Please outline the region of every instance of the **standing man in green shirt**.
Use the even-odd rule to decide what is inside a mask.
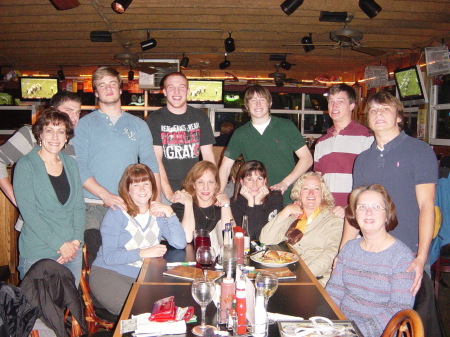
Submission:
[[[232,165],[237,157],[242,154],[245,161],[254,160],[260,161],[266,166],[271,190],[277,190],[283,192],[284,204],[292,203],[290,196],[291,185],[304,173],[310,168],[313,162],[312,156],[299,130],[290,120],[276,117],[270,115],[270,108],[272,104],[272,98],[268,89],[259,85],[253,85],[246,90],[244,98],[244,104],[250,115],[251,121],[240,127],[234,132],[226,150],[219,170],[221,189],[225,187]],[[294,152],[299,159],[296,165],[294,158]]]

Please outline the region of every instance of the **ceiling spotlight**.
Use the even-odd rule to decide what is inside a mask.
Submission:
[[[373,0],[359,0],[359,6],[362,11],[371,19],[378,15],[378,13],[383,9]]]
[[[304,36],[301,40],[302,45],[303,43],[303,47],[306,53],[307,53],[315,49],[315,47],[313,44],[312,37],[312,33],[309,33],[309,36]]]
[[[286,70],[290,70],[292,65],[288,62],[285,60],[287,59],[283,60],[280,64],[280,67]]]
[[[233,38],[231,36],[232,31],[229,31],[229,37],[224,40],[225,51],[228,53],[235,51],[235,42]]]
[[[303,4],[303,0],[285,0],[280,6],[283,11],[284,11],[286,15],[290,15],[294,12]]]
[[[116,0],[112,2],[111,6],[114,11],[119,14],[123,14],[132,2],[134,0]]]
[[[128,80],[130,81],[134,80],[134,71],[130,69],[130,71],[128,73]]]
[[[150,38],[150,31],[147,31],[147,40],[140,42],[141,47],[142,51],[145,51],[153,48],[156,47],[157,43],[156,39]]]
[[[185,56],[184,52],[182,55],[183,55],[183,56],[180,62],[180,68],[185,70],[186,69],[187,69],[189,62],[189,58]]]
[[[60,81],[61,81],[65,80],[65,76],[63,72],[62,66],[60,66],[60,70],[57,71],[57,74]]]
[[[227,54],[225,53],[224,61],[223,62],[219,64],[219,68],[223,70],[224,69],[228,68],[231,64],[232,63],[228,60],[227,59]]]

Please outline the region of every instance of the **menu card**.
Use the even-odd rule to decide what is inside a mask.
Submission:
[[[181,266],[176,266],[164,272],[163,271],[163,275],[175,277],[184,279],[193,280],[196,278],[202,277],[203,273],[201,269],[193,267]],[[219,271],[207,270],[207,278],[208,278],[214,281],[224,275],[224,272]]]

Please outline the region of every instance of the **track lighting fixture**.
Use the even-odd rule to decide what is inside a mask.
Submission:
[[[229,37],[224,40],[225,51],[228,53],[235,51],[235,42],[233,38],[231,36],[232,31],[229,31]]]
[[[131,68],[130,71],[128,73],[128,80],[130,81],[134,80],[134,72]]]
[[[285,0],[280,6],[283,11],[284,11],[286,15],[290,15],[294,12],[303,4],[303,0]]]
[[[57,71],[57,74],[60,81],[61,81],[65,80],[65,76],[63,72],[62,66],[60,66],[60,70]]]
[[[91,42],[112,42],[112,36],[111,32],[107,31],[91,31],[90,34],[90,38]]]
[[[183,56],[180,62],[180,68],[185,70],[186,69],[187,69],[189,62],[189,58],[185,56],[184,52],[182,55]]]
[[[223,62],[219,64],[219,68],[223,70],[224,69],[228,68],[231,64],[231,63],[228,59],[227,61],[227,56],[226,52],[224,56],[224,60]]]
[[[383,9],[373,0],[359,0],[359,6],[362,11],[371,19],[378,15],[378,13]]]
[[[147,40],[140,42],[141,47],[142,51],[145,51],[153,48],[156,47],[157,43],[156,39],[150,38],[150,31],[147,31]]]
[[[304,36],[301,40],[302,45],[303,43],[303,47],[306,53],[307,53],[315,49],[315,47],[313,44],[312,37],[312,33],[309,33],[309,36]]]
[[[114,11],[119,14],[123,14],[132,2],[134,0],[116,0],[112,2],[111,6]]]
[[[284,59],[284,60],[280,62],[280,67],[286,70],[290,70],[292,65]]]

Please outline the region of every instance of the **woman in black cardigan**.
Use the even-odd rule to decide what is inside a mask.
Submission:
[[[266,168],[260,161],[253,160],[247,162],[242,165],[237,174],[235,181],[235,190],[234,195],[231,201],[231,210],[237,225],[242,226],[242,219],[244,215],[248,215],[249,233],[251,240],[258,240],[261,230],[279,211],[283,209],[283,199],[282,194],[278,191],[269,191]]]

